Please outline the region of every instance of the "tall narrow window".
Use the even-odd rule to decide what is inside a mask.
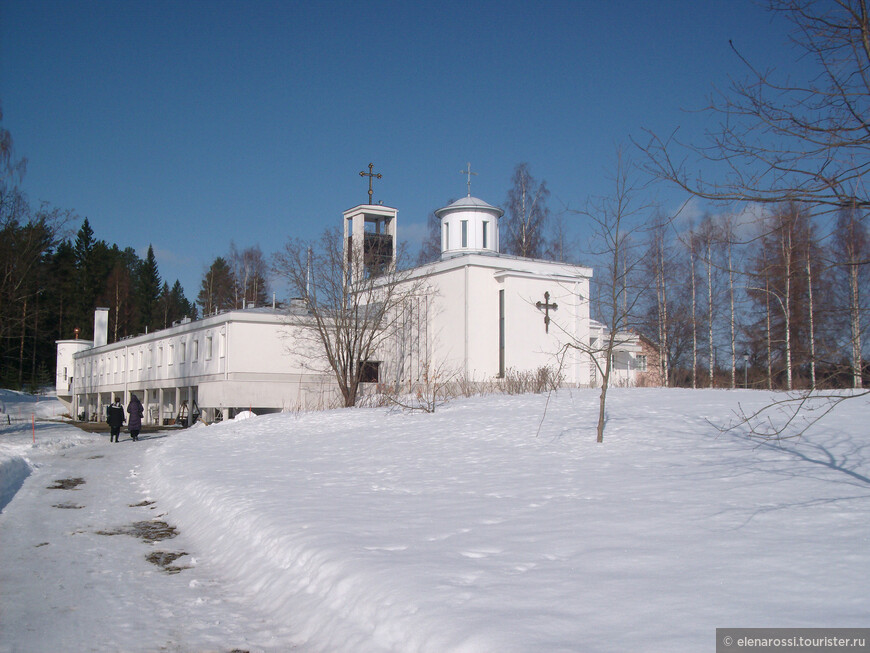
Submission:
[[[461,223],[461,247],[465,248],[468,246],[467,241],[468,231],[467,226],[468,228],[468,221],[464,219]]]
[[[488,248],[488,228],[489,222],[485,220],[482,224],[482,248]]]
[[[505,311],[504,290],[500,290],[499,293],[499,377],[502,378],[505,376]]]
[[[444,237],[444,242],[443,249],[447,251],[450,247],[449,236],[449,224],[445,222]]]

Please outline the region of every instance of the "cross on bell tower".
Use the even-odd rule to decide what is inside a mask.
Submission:
[[[360,171],[359,174],[362,177],[369,176],[368,189],[368,193],[369,199],[368,204],[371,205],[373,204],[373,190],[372,186],[373,178],[381,179],[383,174],[377,173],[373,173],[373,163],[369,163],[368,167],[369,171],[367,174],[365,171]]]

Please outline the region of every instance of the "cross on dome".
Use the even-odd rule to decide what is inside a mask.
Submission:
[[[467,196],[471,198],[471,193],[470,189],[471,183],[471,175],[477,176],[477,173],[471,171],[471,165],[469,161],[467,164],[467,170],[460,171],[461,174],[467,174]]]

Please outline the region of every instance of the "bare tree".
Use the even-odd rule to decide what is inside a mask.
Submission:
[[[870,172],[868,114],[870,105],[870,16],[867,0],[833,0],[825,3],[812,0],[769,0],[769,10],[785,16],[793,25],[792,41],[804,52],[802,59],[814,68],[805,81],[778,78],[772,71],[760,70],[740,56],[747,69],[746,81],[734,81],[727,91],[713,98],[707,108],[719,126],[706,143],[695,145],[681,144],[675,135],[664,138],[652,133],[644,149],[648,155],[648,167],[655,175],[672,182],[696,196],[705,199],[779,204],[789,202],[836,210],[850,205],[862,210],[870,207],[863,180]],[[697,158],[713,167],[712,182],[693,175],[688,166]]]
[[[666,269],[671,266],[671,258],[667,252],[666,237],[666,228],[670,221],[665,219],[659,212],[654,218],[650,234],[650,242],[646,260],[655,281],[656,290],[655,307],[655,322],[659,357],[660,383],[665,386],[670,386],[669,351],[669,336],[670,326],[668,297],[669,293],[670,278],[666,273]]]
[[[560,211],[552,220],[550,232],[551,236],[548,240],[544,254],[545,259],[561,262],[576,262],[577,257],[576,253],[579,248],[577,237],[570,232],[565,213]]]
[[[648,207],[640,202],[639,197],[642,188],[635,176],[635,168],[619,148],[613,178],[613,191],[611,195],[593,200],[579,214],[589,218],[595,226],[594,239],[598,246],[593,254],[600,257],[603,271],[594,278],[597,288],[599,317],[606,327],[602,341],[594,343],[571,342],[569,346],[588,353],[602,376],[597,429],[597,442],[603,442],[606,420],[606,401],[615,351],[634,336],[628,332],[633,327],[634,311],[646,287],[637,280],[642,258],[636,253],[639,246],[638,233],[644,226],[642,219],[643,213]]]
[[[541,258],[546,248],[545,235],[549,214],[547,203],[550,194],[545,181],[539,182],[529,173],[529,163],[522,163],[516,166],[505,206],[506,217],[505,222],[506,232],[501,242],[506,253],[529,258]]]
[[[729,213],[722,216],[719,231],[725,250],[725,263],[727,275],[729,311],[729,342],[730,364],[730,385],[732,389],[737,387],[737,321],[736,288],[735,275],[739,273],[735,266],[735,254],[734,250],[737,243],[736,230],[737,226],[735,216]]]
[[[269,267],[258,245],[239,250],[235,244],[231,242],[229,259],[232,270],[235,305],[236,309],[252,305],[263,305],[267,300],[268,286],[267,279]]]
[[[440,259],[442,248],[442,224],[440,219],[433,210],[427,217],[427,232],[421,244],[421,248],[418,254],[417,265],[422,265],[434,262]],[[447,205],[453,203],[456,199],[452,199],[448,201]]]
[[[870,171],[870,13],[867,0],[768,0],[769,10],[792,23],[792,38],[806,74],[795,79],[761,68],[741,57],[737,47],[730,45],[745,67],[746,75],[712,98],[707,108],[717,125],[703,142],[681,143],[676,132],[666,137],[651,133],[644,146],[649,171],[698,197],[716,201],[732,201],[803,207],[815,214],[853,209],[863,219],[870,202],[865,179]],[[803,354],[808,358],[811,380],[816,371],[816,333],[823,331],[818,321],[818,297],[812,293],[828,271],[812,264],[816,259],[804,251],[792,261],[803,273],[787,281],[809,286],[799,293],[786,286],[772,287],[769,274],[756,285],[768,304],[768,320],[774,328],[779,315],[805,330],[809,328],[807,354],[789,340],[795,335],[793,328],[782,332],[784,368],[787,388],[792,385],[793,356]],[[852,328],[852,385],[858,385],[861,372],[854,337],[860,329]],[[787,304],[803,294],[812,308],[793,312]],[[768,385],[773,387],[772,356],[767,355]],[[705,178],[694,172],[704,167]],[[772,355],[775,343],[768,343]]]
[[[14,151],[13,140],[11,134],[7,129],[0,127],[0,180],[4,181],[17,179],[19,182],[22,178],[26,168],[27,160],[22,157],[16,159]],[[2,108],[0,108],[0,122],[3,117]]]
[[[702,222],[698,235],[702,253],[702,259],[705,269],[706,285],[707,331],[708,365],[708,384],[710,388],[714,388],[714,380],[716,361],[716,348],[714,334],[717,301],[714,291],[714,278],[717,266],[714,260],[715,246],[719,239],[718,230],[711,216],[707,215]]]
[[[363,253],[363,243],[353,243],[353,252],[346,252],[343,236],[337,228],[325,230],[320,240],[312,243],[292,238],[275,257],[274,271],[289,283],[291,290],[306,308],[309,316],[308,331],[313,349],[313,357],[309,362],[312,367],[332,374],[341,393],[344,405],[348,407],[356,405],[361,383],[367,380],[376,380],[379,361],[384,346],[393,336],[404,305],[423,292],[422,282],[411,278],[409,274],[390,265],[372,268]]]
[[[697,294],[697,282],[696,269],[697,251],[699,240],[694,228],[690,229],[684,240],[689,256],[689,278],[691,293],[691,321],[692,343],[691,386],[693,389],[697,388],[698,346]]]
[[[870,240],[866,225],[861,222],[853,207],[840,212],[836,223],[833,247],[834,264],[845,278],[847,308],[849,328],[849,347],[850,369],[853,388],[863,388],[862,335],[863,331],[862,316],[866,311],[861,291],[862,268],[866,279],[870,254]]]
[[[772,372],[773,356],[773,336],[771,301],[771,281],[770,268],[768,264],[768,255],[765,247],[763,250],[763,261],[762,272],[764,280],[765,325],[765,335],[767,374],[768,389],[773,390],[773,376]]]
[[[810,369],[811,378],[810,385],[811,390],[816,388],[816,358],[815,339],[816,339],[814,314],[815,308],[813,297],[813,284],[814,280],[811,262],[812,258],[811,251],[811,240],[806,241],[804,254],[807,283],[808,303],[808,308],[807,312],[809,329],[808,340],[809,343]]]

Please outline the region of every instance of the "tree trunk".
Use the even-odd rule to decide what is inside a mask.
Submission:
[[[657,289],[659,345],[659,372],[661,385],[669,388],[668,334],[668,321],[666,284],[664,272],[664,252],[663,237],[660,233],[656,235],[656,281]]]
[[[785,270],[784,279],[785,283],[784,296],[782,302],[782,308],[784,316],[786,371],[786,389],[790,392],[793,388],[792,362],[791,327],[791,310],[792,304],[791,295],[792,249],[791,225],[789,225],[788,235],[783,235],[782,245],[783,249],[783,258],[785,265]]]
[[[21,327],[21,331],[19,353],[19,367],[18,382],[19,390],[23,389],[23,364],[26,334],[27,320],[27,295],[25,294],[23,302]]]
[[[715,360],[714,337],[714,314],[713,291],[713,279],[712,272],[713,268],[712,257],[712,248],[711,237],[708,235],[706,251],[707,257],[708,314],[709,368],[709,386],[712,390],[714,386],[714,368]]]
[[[597,428],[597,443],[603,443],[605,425],[607,384],[606,375],[605,376],[605,380],[603,381],[599,400],[599,412]],[[609,363],[606,364],[609,368]]]
[[[34,314],[33,345],[32,349],[31,372],[31,384],[34,388],[37,383],[37,354],[39,335],[38,327],[39,315],[39,295],[41,291],[37,291],[35,296],[36,304]]]
[[[606,420],[606,397],[609,384],[609,379],[611,372],[611,368],[616,331],[612,330],[609,336],[608,344],[605,350],[605,363],[601,389],[599,400],[599,411],[597,427],[597,443],[603,443]]]
[[[808,313],[809,321],[810,366],[811,376],[811,389],[816,389],[816,364],[815,341],[814,311],[813,294],[813,278],[812,274],[809,248],[808,244],[806,259],[806,269],[808,285],[808,297],[809,309]]]
[[[736,350],[736,328],[735,305],[734,280],[733,255],[733,245],[731,233],[729,231],[728,252],[729,294],[730,306],[730,339],[731,361],[731,388],[735,389],[737,385],[736,363],[737,359]]]
[[[692,284],[692,388],[698,388],[698,320],[696,310],[697,302],[695,284],[695,246],[693,241],[690,251],[691,263],[689,270],[689,274]]]
[[[766,278],[765,281],[765,288],[766,324],[766,336],[767,359],[767,373],[768,389],[773,390],[772,367],[772,335],[771,331],[772,327],[770,300],[769,278]],[[767,269],[764,274],[767,276]]]
[[[850,263],[849,268],[850,300],[850,325],[851,355],[853,387],[859,389],[863,387],[862,369],[863,365],[862,354],[861,321],[860,323],[861,312],[858,276],[859,268],[856,263]]]

